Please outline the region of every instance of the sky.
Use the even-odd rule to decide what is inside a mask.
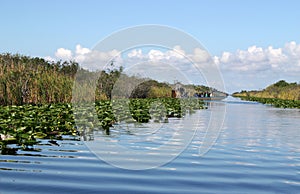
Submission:
[[[233,0],[194,0],[179,1],[169,0],[136,1],[132,0],[123,1],[112,0],[108,1],[92,0],[53,0],[49,1],[29,0],[0,0],[0,53],[17,53],[25,55],[43,57],[50,60],[68,60],[73,59],[88,66],[89,57],[94,56],[92,52],[97,44],[115,32],[134,26],[149,24],[168,26],[184,32],[190,35],[200,42],[220,70],[225,86],[225,90],[229,93],[242,90],[261,89],[281,79],[291,82],[300,82],[300,1],[294,0],[281,1],[277,0],[253,0],[249,1]],[[127,61],[138,62],[141,58],[160,57],[159,64],[163,66],[170,57],[171,52],[154,48],[146,50],[135,48],[127,52]],[[197,52],[188,53],[184,50],[182,45],[174,45],[174,49],[192,58],[197,57]],[[106,57],[114,57],[120,50],[116,49],[100,55]],[[181,61],[180,56],[172,54],[174,60]],[[184,63],[178,65],[183,68]],[[191,67],[187,65],[185,69]]]

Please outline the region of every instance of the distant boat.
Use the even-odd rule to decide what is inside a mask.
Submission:
[[[171,94],[172,98],[183,98],[194,97],[199,99],[202,100],[212,101],[225,99],[228,95],[227,93],[218,91],[218,90],[212,88],[208,91],[202,92],[197,92],[193,94],[194,90],[193,92],[186,90],[184,86],[181,83],[177,82],[173,82],[175,83]]]
[[[214,101],[221,100],[225,99],[228,95],[228,94],[221,92],[215,91],[217,92],[211,92],[199,93],[195,93],[194,96],[195,97],[202,100]]]

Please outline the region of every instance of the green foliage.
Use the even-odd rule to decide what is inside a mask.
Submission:
[[[101,95],[102,94],[106,95],[105,96],[105,99],[111,99],[112,97],[112,93],[114,85],[121,75],[122,71],[122,67],[118,68],[120,69],[115,69],[104,71],[104,70],[100,72],[100,73],[97,86],[97,94]],[[100,100],[104,98],[98,98]],[[113,63],[111,65],[113,68]]]
[[[6,138],[0,139],[0,142],[4,148],[8,144],[14,143],[18,145],[25,149],[37,143],[37,139],[46,138],[52,139],[53,138],[59,138],[63,135],[70,135],[75,133],[76,131],[74,127],[74,120],[70,104],[46,104],[44,105],[34,105],[8,106],[0,107],[0,134]]]
[[[146,80],[148,81],[144,81],[135,88],[132,92],[130,97],[133,98],[154,98],[167,97],[171,97],[172,88],[166,84],[164,83],[160,83],[154,80]]]
[[[288,84],[285,80],[281,80],[277,82],[274,84],[270,86],[273,87],[271,86],[275,87],[284,87],[289,86],[289,82]]]
[[[129,104],[127,99],[107,100],[97,101],[94,107],[86,107],[79,111],[74,116],[71,104],[66,103],[37,105],[5,106],[0,107],[0,133],[1,135],[0,142],[2,153],[8,153],[7,145],[14,144],[23,149],[28,149],[28,147],[38,143],[39,139],[58,139],[65,135],[76,135],[85,131],[86,128],[92,129],[97,128],[101,128],[108,131],[115,123],[130,122],[134,122],[145,123],[151,120],[155,122],[165,121],[170,117],[182,117],[188,113],[193,113],[195,110],[204,108],[202,101],[195,99],[191,100],[187,99],[160,98],[146,99],[129,99]],[[95,126],[95,119],[98,119],[100,126]],[[97,118],[93,116],[93,108],[96,110]],[[74,121],[76,115],[76,123]]]
[[[281,80],[277,82],[276,83],[269,86],[265,89],[260,91],[246,91],[244,90],[240,92],[234,93],[233,96],[238,97],[245,100],[256,101],[266,104],[268,104],[272,105],[276,107],[289,108],[300,108],[299,104],[300,100],[300,85],[296,83],[288,83],[283,80]]]
[[[244,100],[260,102],[260,103],[267,104],[280,108],[299,108],[300,110],[300,100],[285,100],[274,98],[268,98],[250,97],[239,97]]]
[[[167,86],[153,86],[151,87],[149,92],[148,93],[148,98],[164,98],[171,97],[172,89],[172,88],[166,85]]]
[[[69,102],[71,99],[71,90],[73,82],[73,78],[76,72],[79,67],[77,63],[72,61],[68,62],[48,62],[41,58],[32,58],[25,56],[18,55],[2,54],[0,57],[0,105],[11,105],[34,104],[58,102]]]
[[[194,86],[195,91],[198,93],[204,93],[210,91],[210,88],[206,86]]]

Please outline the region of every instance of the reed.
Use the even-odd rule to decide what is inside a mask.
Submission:
[[[33,104],[49,103],[70,102],[72,95],[72,86],[75,74],[79,66],[76,62],[72,61],[66,62],[49,62],[41,58],[32,58],[25,56],[7,54],[0,55],[0,105],[10,105]]]

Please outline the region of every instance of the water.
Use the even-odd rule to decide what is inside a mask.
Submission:
[[[300,111],[296,109],[280,109],[252,102],[242,102],[233,98],[229,98],[222,102],[214,102],[212,106],[226,106],[226,117],[218,139],[210,151],[203,156],[199,156],[199,145],[203,139],[203,131],[199,130],[192,141],[182,154],[163,166],[147,170],[128,170],[115,167],[99,159],[93,155],[82,141],[69,140],[57,141],[60,146],[52,145],[46,140],[35,147],[39,152],[19,151],[17,155],[0,155],[0,193],[300,193]],[[122,141],[124,145],[134,138],[134,134],[123,133],[119,134],[112,131],[112,137]],[[210,114],[210,108],[196,113],[206,122]],[[136,144],[142,147],[144,145]]]

